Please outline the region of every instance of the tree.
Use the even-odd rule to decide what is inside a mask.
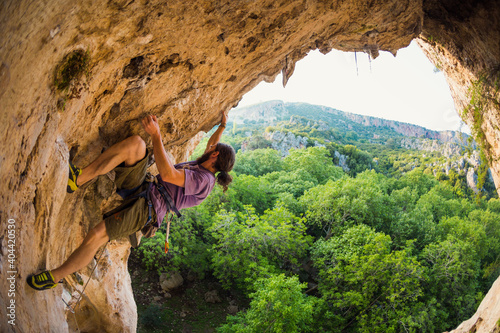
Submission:
[[[388,149],[395,149],[399,147],[399,145],[394,138],[390,138],[386,141],[386,145]]]
[[[170,248],[168,254],[164,253],[166,223],[162,224],[162,228],[156,232],[155,237],[149,238],[143,238],[140,246],[137,250],[140,255],[141,259],[147,270],[156,270],[160,275],[162,272],[186,270],[195,273],[198,277],[203,278],[205,274],[209,269],[209,250],[211,246],[210,242],[205,238],[205,226],[198,224],[200,220],[196,218],[197,210],[183,211],[184,216],[181,220],[177,219],[173,221],[169,239]]]
[[[400,189],[407,187],[411,189],[415,189],[419,197],[428,192],[432,188],[438,184],[435,178],[430,175],[424,173],[420,170],[416,169],[405,174],[395,183],[395,188]]]
[[[273,172],[268,174],[263,177],[265,180],[269,182],[271,188],[274,194],[285,193],[291,193],[296,199],[300,196],[307,190],[317,185],[317,179],[314,177],[304,169],[301,168],[296,170],[291,171],[287,171]]]
[[[236,156],[236,160],[234,170],[237,173],[251,175],[258,177],[274,171],[281,171],[283,167],[283,163],[278,151],[268,148],[264,149],[257,149],[245,152],[239,151]]]
[[[451,237],[451,239],[460,239],[467,240],[474,249],[480,259],[485,257],[490,249],[492,244],[487,244],[487,237],[480,217],[474,219],[470,219],[466,217],[463,218],[456,216],[443,218],[438,225],[438,230],[441,242]],[[475,217],[479,211],[475,211],[471,213]]]
[[[500,213],[500,201],[499,199],[491,198],[487,203],[487,209],[492,212],[496,213]]]
[[[242,312],[235,316],[228,316],[228,323],[217,329],[218,332],[225,333],[236,332],[241,333],[246,332],[250,333],[271,332],[282,333],[307,332],[311,330],[311,325],[317,299],[313,297],[307,297],[302,291],[306,286],[305,282],[301,284],[296,276],[287,278],[283,273],[279,275],[271,275],[269,278],[257,280],[254,286],[255,292],[250,295],[252,299],[250,307],[246,312]]]
[[[391,244],[390,237],[374,231],[366,225],[360,225],[347,229],[341,236],[333,237],[326,241],[321,240],[315,243],[312,252],[314,265],[318,270],[319,290],[324,300],[324,317],[329,321],[323,324],[323,330],[350,332],[397,332],[412,331],[430,318],[421,303],[422,289],[420,285],[425,278],[423,268],[411,254],[411,250],[406,250],[390,252]]]
[[[271,210],[267,210],[262,216],[256,215],[253,207],[245,206],[246,212],[228,212],[222,211],[216,215],[216,220],[210,230],[215,240],[212,250],[212,266],[214,270],[214,275],[227,287],[234,285],[247,290],[251,290],[253,284],[257,279],[270,276],[270,274],[282,272],[284,269],[298,267],[300,258],[304,257],[310,245],[310,237],[305,235],[305,227],[301,219],[297,218],[281,205]]]
[[[437,225],[433,220],[433,215],[431,210],[429,207],[417,206],[413,210],[400,212],[401,214],[396,218],[392,222],[389,226],[389,233],[394,240],[394,245],[398,248],[404,247],[408,240],[414,240],[414,246],[419,251],[429,244],[436,240],[436,232]]]
[[[414,245],[417,249],[421,250],[426,245],[436,240],[436,225],[433,221],[433,216],[431,210],[420,206],[416,207],[419,199],[418,190],[416,187],[405,187],[402,189],[396,189],[391,192],[389,201],[394,210],[394,217],[386,230],[382,230],[390,235],[396,248],[401,249],[405,247],[408,240],[415,240]]]
[[[323,147],[311,147],[304,150],[292,149],[290,150],[290,154],[283,160],[284,164],[284,170],[291,172],[299,169],[303,169],[316,179],[318,184],[323,184],[330,179],[339,179],[343,174],[342,169],[333,165],[333,163],[327,149]]]
[[[267,209],[272,207],[274,200],[274,191],[267,179],[263,177],[257,177],[250,175],[240,175],[234,177],[233,181],[227,192],[228,199],[228,203],[225,205],[228,210],[242,210],[244,205],[251,205],[257,209],[258,213],[262,213]]]
[[[466,240],[458,239],[450,235],[446,240],[438,243],[434,243],[430,244],[423,250],[421,255],[423,264],[428,267],[428,274],[429,278],[428,282],[425,286],[426,292],[426,298],[432,303],[436,300],[437,317],[435,321],[436,327],[436,331],[445,331],[458,325],[463,319],[471,316],[474,312],[476,308],[476,297],[478,290],[478,277],[480,270],[480,264],[478,256],[472,244]]]
[[[374,164],[372,155],[364,151],[360,150],[354,145],[348,145],[336,147],[329,145],[330,154],[332,154],[332,149],[333,147],[333,151],[338,150],[342,154],[348,156],[347,162],[347,166],[350,168],[349,175],[355,177],[359,173],[366,170],[370,170],[374,168]]]
[[[424,208],[431,212],[433,216],[433,220],[437,223],[442,217],[465,216],[473,209],[473,205],[466,199],[458,199],[452,188],[449,184],[440,183],[425,194],[421,196],[417,204],[418,207]]]
[[[484,231],[485,238],[483,242],[480,242],[479,237],[475,237],[475,246],[478,252],[481,256],[483,269],[484,271],[483,278],[485,279],[484,284],[485,289],[488,289],[490,286],[499,275],[500,271],[500,213],[493,211],[489,209],[485,211],[477,209],[471,212],[468,217],[472,226],[478,226],[473,231],[480,230]],[[466,234],[460,237],[468,237]],[[491,200],[490,199],[489,206],[490,207]]]
[[[285,207],[296,216],[304,216],[306,208],[305,208],[303,204],[299,202],[299,201],[293,194],[285,192],[281,192],[283,193],[278,193],[276,199],[276,203],[284,206]]]
[[[379,229],[387,228],[386,225],[391,221],[393,214],[392,210],[393,208],[389,203],[388,188],[388,184],[385,177],[372,171],[366,171],[353,178],[345,177],[334,182],[330,180],[327,184],[310,189],[299,200],[310,209],[307,215],[308,224],[316,225],[327,233],[327,237],[337,234],[344,228],[350,227],[356,224],[365,223]]]

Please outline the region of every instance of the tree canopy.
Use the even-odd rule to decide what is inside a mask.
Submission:
[[[269,133],[277,129],[307,138],[307,147],[289,149],[286,154],[271,148],[271,141],[263,134],[264,122],[255,120],[233,126],[233,133],[224,138],[238,149],[232,183],[225,195],[218,187],[200,206],[184,210],[184,218],[173,220],[171,234],[171,252],[165,257],[162,252],[164,233],[160,230],[156,238],[145,240],[138,250],[145,266],[150,270],[194,273],[199,278],[213,276],[225,288],[243,293],[249,300],[249,305],[218,328],[219,332],[428,332],[448,331],[472,315],[487,290],[500,273],[500,201],[486,187],[475,194],[467,185],[465,174],[452,168],[453,161],[447,160],[438,152],[425,152],[402,148],[401,137],[386,128],[377,129],[379,138],[366,129],[351,124],[342,130],[330,127],[340,119],[323,114],[312,121],[305,110],[303,114],[266,129]],[[342,158],[344,169],[338,166]],[[459,162],[468,167],[465,159]]]

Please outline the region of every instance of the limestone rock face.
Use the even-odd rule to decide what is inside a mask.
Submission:
[[[273,131],[275,132],[265,133],[265,138],[271,141],[271,147],[279,152],[282,157],[288,156],[290,149],[294,148],[298,149],[305,148],[307,144],[307,137],[297,136],[290,132]]]
[[[478,193],[479,191],[477,187],[477,176],[473,168],[469,168],[466,175],[467,185],[472,189],[474,193]]]
[[[271,81],[282,71],[285,83],[293,73],[295,63],[313,49],[329,52],[333,48],[348,51],[363,51],[375,58],[380,50],[395,52],[419,36],[425,52],[446,74],[459,110],[470,104],[469,87],[477,87],[476,107],[463,114],[490,151],[494,180],[499,181],[499,111],[494,83],[500,61],[499,11],[497,1],[447,0],[356,1],[264,0],[251,1],[69,0],[5,0],[0,3],[0,185],[0,317],[7,318],[7,305],[15,301],[15,327],[1,319],[0,332],[53,332],[76,331],[76,323],[83,331],[96,332],[136,331],[137,317],[126,266],[129,249],[125,241],[112,242],[106,249],[73,316],[61,299],[73,295],[81,288],[77,276],[86,281],[91,274],[92,264],[53,290],[35,293],[23,282],[28,274],[40,269],[57,267],[80,243],[90,228],[100,222],[102,213],[116,203],[111,180],[103,176],[71,195],[66,194],[67,163],[70,158],[79,166],[86,166],[105,148],[133,133],[148,139],[137,120],[150,112],[158,116],[166,146],[176,161],[185,160],[203,131],[207,131],[220,120],[220,112],[229,110],[250,90],[262,80]],[[73,77],[75,65],[70,60],[76,50],[86,60],[79,63],[84,74]],[[8,225],[15,225],[15,244],[9,242],[7,235]],[[64,72],[67,82],[55,88],[54,77]],[[9,275],[15,276],[15,292],[10,292]],[[9,248],[15,258],[9,263]],[[500,317],[499,311],[489,315]]]
[[[348,156],[341,154],[337,151],[335,151],[334,156],[337,160],[338,158],[338,166],[342,167],[342,168],[346,173],[350,171],[350,169],[347,163]]]
[[[463,119],[471,128],[476,141],[488,154],[492,171],[492,175],[498,190],[500,182],[500,96],[498,86],[500,78],[500,41],[497,37],[500,33],[500,6],[494,1],[486,1],[478,3],[474,1],[424,1],[424,21],[422,34],[418,42],[424,52],[437,68],[443,71],[449,85],[457,109]]]

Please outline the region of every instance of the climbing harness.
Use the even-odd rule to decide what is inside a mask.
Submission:
[[[125,200],[123,204],[109,212],[104,214],[104,219],[133,205],[137,199],[142,197],[146,200],[148,207],[148,219],[145,226],[151,222],[152,218],[152,209],[153,205],[150,197],[150,193],[152,182],[147,178],[150,176],[147,176],[145,181],[140,185],[132,189],[122,189],[115,191]],[[139,189],[143,189],[139,193],[135,194]]]
[[[182,216],[174,204],[172,199],[164,187],[157,179],[157,178],[148,173],[144,182],[140,185],[132,189],[121,189],[116,192],[125,200],[123,204],[108,213],[104,214],[104,219],[133,205],[137,199],[142,197],[146,200],[148,207],[148,218],[141,230],[144,237],[149,238],[154,236],[156,231],[159,227],[158,223],[152,220],[153,207],[150,195],[153,186],[155,186],[163,198],[167,206],[167,213],[172,210],[179,218]],[[140,191],[139,194],[135,192]]]

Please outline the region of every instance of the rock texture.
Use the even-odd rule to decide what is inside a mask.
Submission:
[[[160,276],[160,285],[162,289],[163,290],[167,292],[171,290],[179,287],[183,284],[184,280],[180,273],[178,272],[174,272],[172,273],[162,273]]]
[[[496,1],[448,1],[424,1],[424,24],[421,37],[418,41],[420,46],[431,61],[444,73],[449,85],[457,109],[464,120],[472,130],[476,140],[488,154],[492,170],[492,175],[498,190],[500,182],[500,96],[498,86],[500,79],[500,41],[497,37],[500,33],[500,7]]]
[[[271,141],[271,148],[277,150],[283,158],[289,154],[289,150],[293,148],[298,149],[302,149],[306,147],[308,141],[306,137],[297,136],[290,132],[272,131],[274,132],[265,133],[265,138]]]
[[[206,302],[209,303],[218,303],[222,302],[222,301],[219,296],[217,290],[210,290],[212,291],[207,291],[204,296]]]
[[[345,117],[357,123],[362,124],[365,126],[386,127],[390,128],[399,133],[409,137],[424,138],[443,141],[446,142],[460,142],[465,140],[459,137],[461,132],[453,131],[435,131],[427,129],[423,127],[411,124],[405,123],[373,117],[349,113],[345,112]]]
[[[463,114],[467,122],[478,124],[476,136],[483,134],[492,157],[493,178],[499,184],[499,106],[494,84],[499,63],[499,13],[496,1],[448,0],[355,1],[265,0],[252,1],[68,0],[5,0],[0,3],[0,194],[2,205],[0,215],[0,332],[53,332],[76,331],[74,317],[83,332],[135,331],[137,317],[126,266],[129,248],[121,242],[113,242],[106,249],[104,263],[97,269],[74,316],[60,300],[80,287],[75,275],[61,287],[41,293],[28,289],[23,281],[33,270],[56,267],[77,247],[88,230],[100,220],[101,213],[114,204],[111,181],[103,177],[72,195],[65,195],[67,163],[71,157],[78,165],[86,165],[106,147],[132,134],[145,135],[137,119],[150,112],[159,116],[166,145],[176,160],[184,160],[198,139],[200,131],[208,131],[220,118],[220,110],[227,111],[238,103],[242,96],[263,80],[272,81],[282,70],[285,83],[293,73],[295,63],[314,48],[326,53],[333,48],[348,51],[364,51],[376,57],[380,49],[394,53],[421,35],[421,45],[433,61],[441,63],[460,111],[470,102],[469,87],[485,73],[480,95],[485,100],[477,114],[471,112]],[[83,75],[75,78],[64,91],[57,91],[52,83],[55,73],[74,50],[82,50],[90,58]],[[10,220],[15,227],[15,261],[8,263],[9,245],[6,230]],[[16,303],[15,326],[6,323],[6,307],[13,298]],[[15,296],[10,296],[8,274],[16,276]],[[79,273],[84,282],[90,274],[90,267]],[[498,310],[490,316],[500,317]]]

